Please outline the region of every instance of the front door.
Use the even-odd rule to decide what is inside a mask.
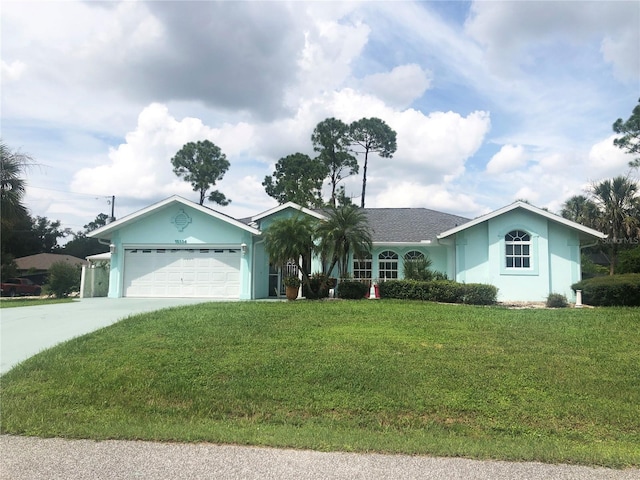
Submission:
[[[288,276],[298,276],[298,268],[296,262],[290,260],[283,269],[270,264],[269,267],[269,296],[274,297],[285,296],[285,289],[283,279]]]

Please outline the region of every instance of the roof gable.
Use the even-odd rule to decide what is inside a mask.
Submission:
[[[443,239],[469,228],[514,210],[518,209],[522,209],[541,216],[572,229],[576,230],[589,236],[602,239],[608,236],[598,231],[569,220],[544,210],[521,201],[517,201],[509,205],[489,213],[476,218],[466,223],[442,232],[436,238]]]
[[[281,212],[288,209],[293,209],[311,216],[317,219],[322,220],[327,218],[319,212],[311,210],[307,208],[301,206],[293,202],[288,202],[263,212],[251,217],[251,222],[256,223],[263,219]]]
[[[173,204],[180,204],[186,207],[192,208],[209,216],[225,222],[256,235],[261,235],[260,231],[233,218],[209,208],[190,201],[176,195],[170,197],[124,217],[89,233],[88,236],[98,238],[109,238],[111,233],[133,223],[151,215],[160,209]]]

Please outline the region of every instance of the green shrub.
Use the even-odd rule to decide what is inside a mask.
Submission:
[[[422,258],[418,258],[410,259],[404,258],[403,263],[404,275],[405,279],[411,280],[424,281],[432,280],[433,276],[433,273],[430,268],[432,262],[429,257],[424,257]]]
[[[363,299],[368,291],[369,291],[369,287],[365,284],[357,281],[350,280],[346,280],[342,279],[337,286],[337,294],[338,298],[347,299]]]
[[[81,271],[79,267],[68,264],[64,262],[56,262],[49,268],[47,284],[47,290],[58,298],[62,298],[66,297],[71,293],[80,289]]]
[[[310,290],[305,286],[304,294],[307,299],[316,299],[327,298],[329,295],[329,291],[331,288],[335,288],[335,278],[331,278],[324,274],[316,273],[309,277],[309,281],[311,289]]]
[[[478,284],[464,284],[446,280],[441,280],[425,282],[410,280],[393,280],[380,283],[380,297],[388,298],[430,301],[448,303],[462,303],[478,305],[488,305],[495,304],[497,300],[497,289],[494,285]]]
[[[599,277],[584,280],[575,284],[570,287],[574,290],[582,290],[582,299],[585,304],[596,306],[640,306],[640,274],[625,274],[623,275],[618,275]]]
[[[562,294],[554,293],[550,293],[547,298],[546,303],[547,308],[564,308],[568,306],[568,302],[566,296]]]
[[[581,256],[581,268],[583,280],[584,279],[590,278],[598,276],[608,275],[609,271],[608,267],[594,263],[589,256],[584,253]]]
[[[640,246],[632,249],[626,250],[619,252],[618,257],[618,263],[616,269],[616,273],[622,274],[633,273],[640,273]]]
[[[463,286],[463,303],[475,305],[494,305],[497,301],[498,288],[492,285],[475,283],[468,284],[458,284]]]

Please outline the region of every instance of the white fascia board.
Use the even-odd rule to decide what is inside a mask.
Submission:
[[[109,238],[112,232],[121,228],[126,225],[151,214],[157,210],[172,203],[178,203],[187,207],[195,209],[207,215],[223,221],[256,235],[261,235],[260,231],[219,212],[190,201],[176,195],[151,205],[95,230],[86,235],[91,238]]]
[[[526,203],[518,201],[494,211],[476,218],[466,223],[437,235],[437,239],[443,239],[467,229],[513,210],[520,208],[544,217],[550,220],[581,232],[593,237],[604,239],[607,235],[595,230],[564,218]]]
[[[388,241],[390,242],[382,241],[378,241],[372,242],[372,245],[377,246],[383,246],[387,245],[392,246],[420,246],[435,245],[431,240],[419,240],[421,241],[404,242],[394,241],[396,242]]]
[[[283,204],[261,213],[251,217],[251,222],[256,222],[261,219],[267,217],[284,210],[291,208],[316,218],[320,220],[326,220],[325,216],[319,213],[301,206],[293,202],[288,202]]]

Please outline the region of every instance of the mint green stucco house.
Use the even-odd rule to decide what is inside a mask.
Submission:
[[[427,256],[432,260],[432,268],[459,282],[492,284],[499,288],[499,299],[505,301],[542,301],[551,293],[559,293],[574,298],[570,286],[581,279],[580,262],[581,249],[604,238],[603,234],[522,202],[518,202],[472,220],[463,217],[421,208],[395,208],[365,209],[373,237],[373,248],[368,259],[351,259],[350,270],[353,277],[366,282],[403,278],[403,259]],[[195,297],[219,299],[258,299],[278,296],[282,290],[282,270],[270,264],[265,251],[262,233],[275,219],[295,215],[309,215],[321,222],[323,212],[308,210],[290,202],[245,219],[235,219],[177,196],[173,196],[96,230],[89,235],[110,245],[111,255],[108,297]],[[311,272],[320,271],[320,261],[315,257],[311,262]]]

